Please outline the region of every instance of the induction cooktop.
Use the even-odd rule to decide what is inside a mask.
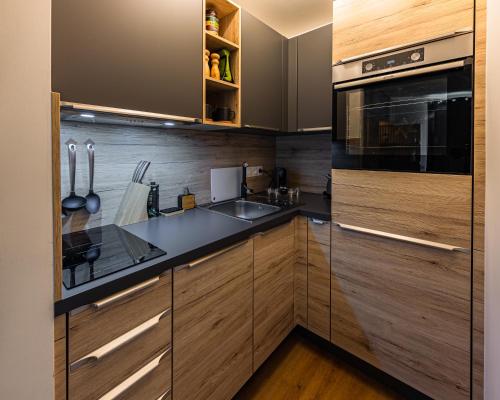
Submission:
[[[165,255],[164,251],[136,236],[115,225],[106,225],[104,226],[63,235],[63,283],[66,289],[71,289],[128,268],[156,258]]]

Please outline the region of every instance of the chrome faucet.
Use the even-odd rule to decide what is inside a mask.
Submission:
[[[254,192],[247,185],[246,178],[247,180],[247,172],[248,164],[249,163],[245,162],[242,165],[242,179],[240,189],[240,196],[242,199],[246,199],[248,194],[253,194]]]

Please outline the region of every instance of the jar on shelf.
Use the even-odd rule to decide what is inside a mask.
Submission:
[[[207,31],[214,33],[218,35],[219,31],[219,18],[217,17],[217,13],[215,9],[207,9],[206,12],[206,22],[205,26]]]

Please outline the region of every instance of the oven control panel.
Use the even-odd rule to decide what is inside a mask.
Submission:
[[[382,57],[375,59],[364,61],[362,64],[362,74],[370,73],[387,69],[410,64],[417,63],[424,61],[424,48],[410,50],[387,56]]]

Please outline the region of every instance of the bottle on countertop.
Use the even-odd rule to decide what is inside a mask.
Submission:
[[[150,189],[148,197],[147,206],[147,210],[148,216],[149,218],[153,218],[159,216],[159,185],[155,182],[151,182],[149,186],[150,186]]]

